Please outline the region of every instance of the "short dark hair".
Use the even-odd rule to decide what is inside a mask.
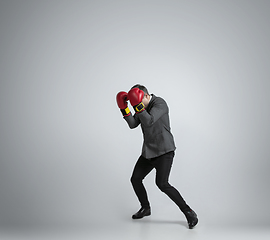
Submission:
[[[142,85],[138,84],[134,85],[131,89],[136,88],[138,88],[144,92],[144,94],[146,94],[150,95],[146,87]]]

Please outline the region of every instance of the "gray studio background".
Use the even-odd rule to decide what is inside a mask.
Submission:
[[[92,228],[110,222],[125,221],[140,208],[129,181],[133,167],[141,151],[142,137],[140,128],[131,131],[122,117],[115,100],[117,92],[123,90],[128,91],[135,83],[145,84],[150,92],[162,97],[166,100],[170,108],[171,125],[177,147],[170,182],[178,188],[188,203],[199,215],[201,224],[245,224],[249,225],[270,224],[269,159],[269,119],[270,115],[269,102],[270,73],[269,66],[270,43],[269,17],[270,1],[264,1],[114,1],[0,1],[0,147],[0,222],[2,227],[35,226],[67,226],[84,225]],[[155,217],[185,221],[183,216],[169,199],[155,187],[153,171],[145,181]]]

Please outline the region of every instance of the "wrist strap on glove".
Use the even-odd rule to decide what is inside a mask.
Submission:
[[[128,107],[124,109],[120,109],[120,110],[122,113],[124,117],[126,117],[130,115],[131,113],[129,108]]]
[[[133,107],[136,113],[139,113],[145,110],[145,107],[143,103],[142,102],[138,104],[139,105],[133,106]]]

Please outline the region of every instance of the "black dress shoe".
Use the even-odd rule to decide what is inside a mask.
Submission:
[[[191,209],[189,210],[188,211],[184,213],[187,219],[189,228],[190,229],[194,228],[197,225],[198,221],[197,214]]]
[[[142,207],[138,212],[133,215],[132,214],[132,219],[140,219],[146,216],[147,216],[151,215],[151,211],[150,208],[144,208]]]

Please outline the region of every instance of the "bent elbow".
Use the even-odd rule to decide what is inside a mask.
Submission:
[[[129,124],[129,128],[131,129],[135,129],[138,125],[134,124],[134,125]]]

